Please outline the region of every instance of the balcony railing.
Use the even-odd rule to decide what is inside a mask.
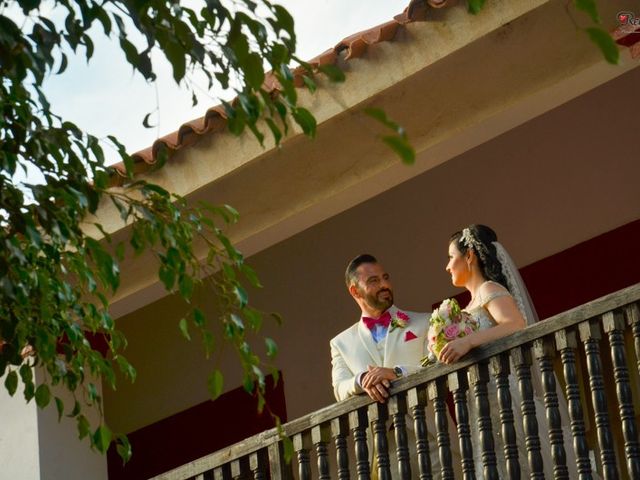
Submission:
[[[545,320],[503,339],[476,349],[455,365],[434,365],[395,383],[388,404],[373,403],[367,396],[358,396],[332,405],[285,424],[284,433],[293,440],[293,455],[290,463],[285,462],[283,441],[274,428],[156,477],[163,480],[251,479],[308,479],[316,476],[321,479],[369,479],[372,463],[380,479],[401,478],[453,478],[456,471],[465,479],[499,477],[496,453],[500,448],[501,468],[509,478],[520,478],[521,472],[528,471],[530,478],[545,478],[545,461],[552,463],[553,478],[570,478],[567,464],[577,472],[577,478],[640,479],[639,417],[640,393],[640,283]],[[447,400],[453,398],[457,431],[448,431]],[[427,404],[434,413],[435,432],[428,432],[425,415]],[[569,425],[563,425],[558,402],[567,405]],[[452,445],[459,445],[460,465],[452,465]],[[477,418],[477,435],[471,435],[470,407]],[[475,471],[473,450],[481,451],[481,471]],[[413,462],[409,457],[408,437],[415,437]],[[550,451],[541,451],[540,430],[548,437],[544,443]],[[519,405],[512,405],[513,385],[517,386]],[[532,382],[532,366],[539,372],[541,383]],[[492,385],[496,400],[489,402],[487,385]],[[408,436],[406,419],[410,415],[413,430]],[[392,477],[389,453],[395,455]],[[514,409],[520,412],[515,418],[523,426],[514,425]],[[499,409],[499,415],[489,410],[492,404]],[[545,418],[547,423],[540,428],[538,418]],[[317,467],[311,468],[311,451]],[[430,461],[436,451],[438,463]],[[389,452],[392,441],[397,447]],[[572,437],[564,442],[563,434]]]

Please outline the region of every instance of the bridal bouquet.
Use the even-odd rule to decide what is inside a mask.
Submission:
[[[447,299],[442,302],[440,306],[433,311],[430,320],[430,325],[428,333],[428,346],[429,354],[422,361],[422,365],[425,366],[436,362],[443,347],[449,342],[455,339],[463,337],[472,333],[478,329],[478,325],[474,318],[466,312],[462,311],[458,303],[455,299]]]

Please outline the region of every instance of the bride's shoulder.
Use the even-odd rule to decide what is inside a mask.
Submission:
[[[479,288],[479,294],[491,294],[501,292],[509,292],[503,285],[493,281],[489,280],[482,284]]]
[[[493,281],[487,281],[480,286],[478,291],[480,299],[480,304],[484,306],[496,298],[506,296],[510,296],[509,291],[505,287],[498,283]]]

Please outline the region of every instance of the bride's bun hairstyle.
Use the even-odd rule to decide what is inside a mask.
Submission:
[[[459,251],[464,255],[470,248],[474,251],[478,260],[480,271],[484,278],[498,283],[508,289],[508,285],[506,279],[503,273],[501,264],[497,257],[496,247],[493,242],[497,242],[497,236],[493,229],[487,226],[479,224],[472,224],[460,231],[453,234],[450,239],[450,243],[454,242]]]

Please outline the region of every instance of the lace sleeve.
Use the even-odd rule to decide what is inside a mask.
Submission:
[[[511,297],[512,296],[507,289],[506,289],[501,285],[495,282],[490,281],[486,283],[491,283],[500,287],[500,289],[496,291],[491,292],[486,295],[483,295],[480,299],[480,306],[484,307],[493,300],[497,298],[507,296]]]
[[[481,306],[484,307],[493,300],[500,297],[507,296],[511,297],[511,294],[507,291],[497,291],[489,294],[481,298]]]

